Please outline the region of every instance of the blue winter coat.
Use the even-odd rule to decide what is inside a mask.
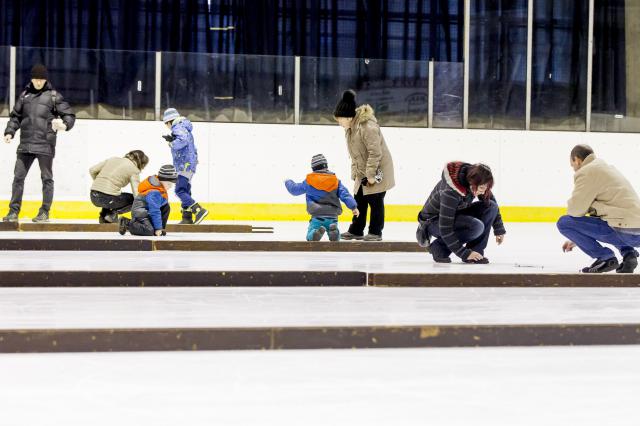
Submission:
[[[306,194],[307,210],[312,217],[338,217],[342,212],[340,201],[344,202],[347,207],[352,210],[356,208],[357,204],[355,200],[333,173],[328,172],[317,172],[309,174],[304,182],[296,183],[291,180],[286,180],[285,185],[290,194],[295,195]]]
[[[171,145],[171,149],[173,160],[173,164],[179,174],[190,178],[196,172],[196,168],[198,161],[198,156],[192,133],[193,125],[188,119],[182,117],[175,120],[171,130],[174,139]]]

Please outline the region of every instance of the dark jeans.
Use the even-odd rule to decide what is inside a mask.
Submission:
[[[363,195],[363,190],[361,185],[357,193],[354,197],[357,203],[357,207],[360,213],[359,217],[353,216],[352,223],[349,228],[349,232],[354,235],[361,236],[363,235],[366,224],[368,207],[370,207],[371,211],[369,227],[369,233],[382,236],[382,231],[384,227],[384,219],[385,213],[384,204],[385,192],[367,195]]]
[[[145,236],[151,236],[155,235],[155,230],[149,217],[143,218],[133,218],[129,225],[129,230],[132,235]],[[169,203],[161,207],[162,223],[162,229],[165,229],[169,217],[170,209]]]
[[[176,183],[175,192],[181,201],[181,206],[183,210],[187,209],[197,202],[191,197],[191,186],[190,179],[184,176],[179,175]]]
[[[53,164],[53,156],[37,154],[32,154],[18,153],[14,171],[14,178],[12,188],[12,195],[9,207],[11,212],[19,213],[21,209],[24,186],[25,179],[35,159],[37,158],[41,173],[43,200],[40,210],[47,213],[50,211],[54,193],[54,186],[52,166]]]
[[[493,201],[486,203],[483,201],[473,202],[468,208],[457,211],[454,223],[454,231],[458,239],[462,244],[466,244],[466,248],[484,255],[484,250],[486,249],[493,224],[499,211],[498,205]],[[451,251],[442,239],[442,234],[437,221],[428,224],[428,233],[437,238],[432,242],[430,250],[434,257],[443,258],[450,256]]]
[[[605,260],[614,257],[614,253],[610,248],[604,247],[599,243],[601,242],[613,245],[623,256],[634,251],[634,247],[640,247],[640,235],[627,234],[609,226],[607,222],[597,217],[574,217],[566,215],[560,218],[557,223],[557,227],[561,234],[574,243],[584,252],[592,258],[600,260]]]
[[[91,191],[90,196],[91,202],[97,207],[101,207],[100,217],[104,218],[105,216],[114,214],[120,214],[129,212],[133,203],[134,198],[132,194],[126,193],[122,193],[116,196],[96,191]]]

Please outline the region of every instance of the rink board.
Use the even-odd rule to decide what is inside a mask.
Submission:
[[[118,233],[118,224],[76,223],[8,223],[4,222],[0,224],[0,231],[46,232],[103,232]],[[172,233],[269,233],[273,232],[273,228],[269,227],[254,227],[250,225],[234,224],[210,224],[190,225],[168,224],[166,230]]]
[[[320,271],[308,270],[256,270],[231,270],[185,271],[169,270],[165,271],[59,270],[50,271],[10,270],[0,271],[0,287],[187,287],[324,287],[328,286],[345,287],[420,287],[424,288],[443,287],[491,288],[522,287],[556,287],[561,288],[586,287],[635,288],[640,286],[640,274],[576,274],[554,273],[403,273],[368,272],[360,270]]]
[[[247,350],[324,349],[409,348],[528,346],[630,345],[640,344],[640,324],[510,325],[442,326],[357,327],[353,326],[331,327],[247,328],[86,329],[70,330],[41,329],[37,330],[0,330],[0,353],[86,352],[139,351]]]

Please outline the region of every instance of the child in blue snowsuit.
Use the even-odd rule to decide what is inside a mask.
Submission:
[[[285,185],[290,194],[296,196],[306,193],[307,210],[311,217],[307,234],[307,241],[320,241],[328,230],[329,241],[339,241],[340,235],[338,228],[338,217],[342,212],[341,201],[351,210],[355,216],[359,215],[356,201],[338,179],[335,174],[329,171],[327,160],[321,153],[312,157],[312,167],[313,173],[309,174],[303,182],[297,183],[291,180],[286,180]]]
[[[196,171],[196,167],[198,163],[198,156],[192,133],[193,127],[192,123],[186,118],[181,116],[175,108],[168,108],[163,115],[163,121],[167,127],[171,130],[171,134],[162,137],[170,144],[173,160],[173,164],[178,172],[178,180],[174,191],[181,201],[182,213],[182,220],[179,224],[200,224],[208,214],[208,211],[199,205],[191,196],[191,181]]]

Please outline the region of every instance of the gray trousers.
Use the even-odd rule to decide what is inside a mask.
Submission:
[[[53,163],[53,156],[38,154],[34,154],[18,153],[14,171],[14,178],[12,188],[12,195],[9,207],[11,212],[19,213],[21,209],[24,186],[25,179],[34,161],[37,159],[40,168],[42,184],[43,200],[40,210],[47,213],[49,212],[52,204],[54,193],[54,184],[52,167]]]
[[[151,236],[155,235],[156,228],[155,230],[151,221],[148,217],[140,218],[134,216],[129,224],[129,230],[132,235],[145,236]],[[162,229],[165,229],[168,219],[170,212],[170,208],[169,204],[165,204],[165,205],[161,207],[162,223]]]

